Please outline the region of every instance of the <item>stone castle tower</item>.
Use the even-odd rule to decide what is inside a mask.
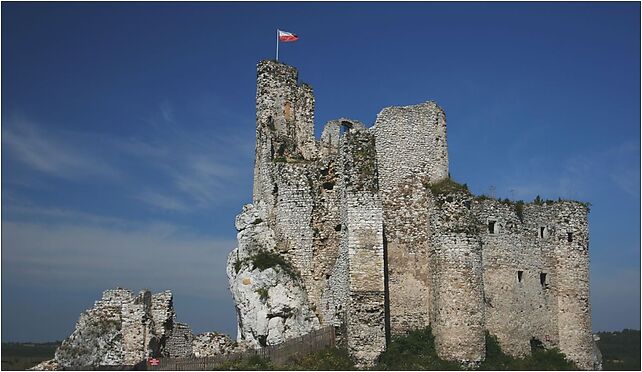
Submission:
[[[537,339],[546,347],[557,347],[584,369],[600,368],[600,356],[592,337],[589,295],[587,207],[578,202],[566,201],[525,204],[474,196],[449,180],[445,113],[435,102],[383,109],[370,129],[355,120],[341,119],[326,123],[319,141],[314,138],[314,98],[311,86],[299,83],[297,69],[272,60],[258,63],[256,137],[253,201],[236,219],[239,245],[229,256],[227,271],[238,314],[240,338],[260,346],[274,344],[324,326],[334,326],[339,340],[363,367],[373,364],[391,336],[431,325],[440,357],[473,365],[485,358],[485,331],[496,336],[505,351],[518,357],[530,353],[530,340]],[[271,266],[259,257],[273,257]]]

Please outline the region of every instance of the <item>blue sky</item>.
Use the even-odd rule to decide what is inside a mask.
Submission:
[[[316,97],[316,133],[327,120],[346,116],[371,125],[382,107],[435,100],[446,110],[451,175],[477,193],[495,193],[497,197],[531,200],[538,194],[545,198],[569,198],[592,202],[590,229],[591,280],[594,330],[640,329],[640,3],[11,3],[3,2],[2,13],[2,341],[45,341],[66,338],[82,310],[89,308],[104,289],[119,285],[130,289],[174,290],[179,321],[189,322],[196,331],[216,330],[235,333],[235,315],[224,272],[226,254],[235,246],[234,217],[251,198],[254,136],[256,62],[274,56],[276,27],[299,34],[300,41],[281,45],[280,59],[299,68],[300,78],[313,86]]]

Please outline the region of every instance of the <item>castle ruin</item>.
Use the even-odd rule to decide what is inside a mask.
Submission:
[[[253,200],[236,219],[239,245],[229,256],[227,271],[238,314],[239,328],[238,337],[258,347],[277,343],[323,326],[334,326],[338,337],[361,366],[371,366],[392,336],[431,326],[439,356],[474,366],[485,357],[485,331],[497,337],[504,351],[517,357],[529,354],[531,340],[536,339],[548,348],[556,347],[583,369],[599,369],[601,360],[592,336],[589,294],[588,209],[583,203],[568,201],[525,203],[475,196],[449,179],[445,112],[434,102],[383,109],[370,129],[356,120],[340,119],[326,123],[319,141],[314,136],[314,98],[311,86],[299,83],[295,67],[268,60],[258,63],[256,107],[256,149]],[[282,258],[281,266],[256,262],[262,251]]]

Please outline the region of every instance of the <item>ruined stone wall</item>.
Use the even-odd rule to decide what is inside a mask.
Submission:
[[[161,337],[161,342],[163,342],[163,338],[169,334],[173,328],[173,322],[176,316],[176,314],[173,305],[173,295],[171,291],[167,290],[162,292],[152,295],[151,302],[151,316],[154,320],[154,333],[159,337]]]
[[[506,353],[516,356],[524,356],[530,354],[530,341],[533,337],[538,339],[548,347],[557,345],[556,312],[557,306],[554,290],[557,284],[554,266],[555,259],[550,237],[551,226],[551,217],[548,209],[531,206],[523,207],[523,212],[518,212],[517,204],[501,202],[496,200],[475,200],[472,207],[480,222],[479,229],[484,248],[483,253],[485,300],[486,312],[486,326],[490,333],[496,335],[503,349]],[[544,285],[540,282],[544,275]]]
[[[121,309],[123,344],[123,364],[128,365],[134,365],[142,360],[146,357],[153,354],[155,345],[152,344],[156,339],[154,332],[154,320],[151,313],[152,297],[151,291],[143,290],[132,300],[123,301],[121,305]]]
[[[254,174],[254,189],[253,198],[255,203],[260,200],[266,201],[268,207],[274,205],[272,190],[275,183],[273,161],[300,160],[309,160],[316,157],[316,146],[314,138],[314,99],[312,90],[308,85],[298,85],[298,73],[296,68],[273,61],[261,61],[257,67],[256,124],[256,154]]]
[[[82,313],[73,332],[55,352],[56,363],[63,368],[91,368],[103,366],[135,365],[149,356],[158,356],[164,353],[165,341],[171,332],[165,325],[172,325],[175,314],[172,305],[172,294],[168,291],[154,295],[145,289],[135,296],[130,290],[119,288],[104,291],[102,298],[94,304],[93,308]]]
[[[272,61],[260,61],[257,70],[257,118],[253,200],[251,228],[239,229],[239,251],[247,256],[260,249],[280,253],[302,278],[297,284],[297,302],[305,311],[306,329],[329,324],[336,326],[338,341],[346,345],[362,366],[368,366],[384,348],[388,330],[397,335],[432,324],[438,352],[442,357],[475,364],[484,357],[484,329],[497,336],[504,350],[518,357],[530,353],[530,340],[535,337],[546,346],[558,346],[582,366],[588,366],[594,354],[590,330],[590,305],[588,299],[588,241],[585,212],[578,203],[557,203],[549,205],[520,205],[474,197],[465,191],[433,194],[432,184],[449,177],[445,113],[435,102],[382,109],[371,130],[350,119],[334,120],[325,125],[319,143],[314,140],[314,97],[311,87],[299,83],[296,68]],[[242,273],[228,268],[232,290],[241,299],[259,297],[244,279],[261,277],[247,264]],[[273,344],[288,336],[277,326],[256,333]],[[253,328],[271,323],[267,312],[255,315]],[[228,266],[241,262],[239,257],[229,257]],[[252,327],[239,324],[240,335]],[[564,241],[570,231],[574,241]],[[266,303],[273,301],[271,291]]]
[[[431,300],[431,267],[427,264],[428,260],[430,225],[430,217],[429,196],[424,185],[448,176],[448,162],[445,115],[442,109],[433,102],[427,102],[418,105],[386,108],[381,111],[372,130],[376,136],[376,144],[380,189],[384,212],[390,310],[390,326],[393,334],[401,334],[411,330],[426,327],[429,323]]]
[[[314,136],[314,96],[310,86],[298,83],[298,73],[295,68],[273,61],[261,61],[257,69],[257,137],[254,188],[254,204],[264,209],[268,224],[274,233],[278,252],[288,259],[301,275],[314,308],[320,308],[322,292],[330,267],[326,263],[332,260],[332,254],[336,257],[337,245],[332,253],[317,243],[325,237],[321,234],[323,221],[319,221],[320,212],[313,216],[313,209],[330,210],[329,205],[321,195],[319,179],[320,168],[317,163],[317,146]]]
[[[482,199],[473,202],[473,210],[480,222],[480,234],[483,244],[484,283],[486,315],[486,326],[489,332],[497,336],[503,349],[508,353],[517,356],[530,354],[530,341],[534,338],[543,343],[545,347],[557,347],[581,367],[592,369],[599,364],[592,339],[588,285],[587,212],[585,207],[575,202],[551,202],[539,205]],[[568,233],[572,234],[572,242],[568,241]]]
[[[456,360],[473,365],[483,360],[485,356],[484,314],[482,272],[482,246],[478,233],[476,220],[469,208],[472,197],[466,193],[435,194],[434,203],[435,207],[431,220],[432,225],[430,263],[433,269],[432,277],[433,299],[431,318],[436,350],[439,356],[445,359]]]
[[[601,361],[591,333],[591,309],[589,297],[589,256],[587,208],[579,203],[575,202],[564,202],[555,204],[556,220],[555,230],[552,236],[555,245],[556,267],[558,283],[556,289],[558,304],[557,313],[560,350],[566,354],[568,358],[575,361],[580,368],[593,369],[600,365]]]
[[[371,366],[379,354],[385,349],[386,341],[385,318],[384,251],[383,242],[383,213],[378,191],[376,153],[373,135],[364,129],[354,128],[344,135],[340,149],[341,163],[340,175],[343,187],[341,200],[342,216],[342,243],[344,251],[347,247],[348,287],[347,309],[345,313],[347,346],[360,366]]]
[[[334,306],[330,303],[329,281],[338,258],[341,235],[341,221],[339,204],[339,191],[336,159],[336,155],[329,155],[319,160],[318,165],[318,174],[313,183],[314,207],[312,217],[313,240],[310,278],[308,286],[308,293],[311,303],[315,304],[318,315],[323,324],[334,324]],[[326,317],[330,318],[326,323]]]
[[[171,336],[168,339],[166,343],[166,353],[168,357],[175,358],[188,357],[192,356],[193,352],[192,344],[194,340],[194,336],[189,325],[184,323],[176,322],[175,321]]]

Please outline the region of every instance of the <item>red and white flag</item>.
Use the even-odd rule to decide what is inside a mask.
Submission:
[[[292,33],[280,30],[278,30],[278,35],[279,41],[284,42],[292,42],[298,40],[298,36]]]

